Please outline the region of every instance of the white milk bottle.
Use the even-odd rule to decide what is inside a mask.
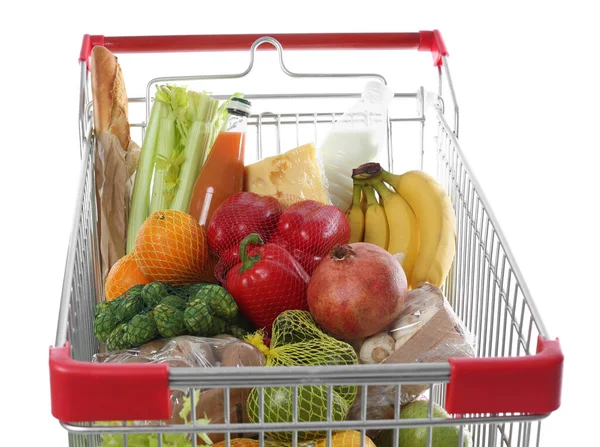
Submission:
[[[320,148],[325,172],[329,186],[330,197],[333,204],[345,212],[350,206],[352,201],[353,183],[351,176],[353,169],[376,158],[381,142],[385,141],[387,113],[387,107],[393,97],[393,91],[384,84],[377,81],[372,81],[367,83],[359,101],[338,120],[334,123],[334,127],[328,134]]]

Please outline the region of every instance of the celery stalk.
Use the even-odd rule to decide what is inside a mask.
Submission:
[[[148,216],[149,206],[149,192],[152,179],[154,164],[154,160],[160,121],[168,112],[166,104],[161,102],[155,101],[152,108],[150,117],[142,147],[136,171],[129,214],[127,234],[127,244],[126,249],[127,253],[131,253],[134,247],[135,239],[140,228]]]
[[[150,214],[161,209],[177,209],[187,213],[196,180],[219,132],[226,127],[228,115],[226,109],[230,100],[225,101],[221,104],[207,93],[188,92],[186,87],[172,85],[158,86],[144,141],[136,174],[128,224],[127,253],[132,253],[139,229]],[[231,97],[242,97],[238,92]]]
[[[169,120],[161,121],[160,125],[157,150],[155,158],[155,170],[151,196],[150,214],[163,209],[168,209],[173,198],[178,184],[180,167],[185,157],[183,153],[186,143],[190,121],[188,115],[190,104],[189,95],[185,87],[169,85],[161,88],[161,95],[157,94],[157,100],[164,102],[169,106]]]
[[[171,208],[185,212],[189,211],[189,206],[195,182],[200,172],[202,164],[210,136],[211,123],[205,123],[197,121],[193,123],[188,132],[188,140],[184,151],[185,159],[181,167],[178,186],[173,200],[171,204]]]
[[[166,180],[170,173],[174,148],[176,143],[175,120],[171,118],[165,118],[160,121],[160,128],[156,148],[154,177],[153,181],[149,215],[160,210],[168,209],[170,198],[166,190]]]
[[[188,128],[186,143],[183,153],[183,161],[178,178],[178,183],[173,201],[170,208],[179,210],[184,212],[188,212],[194,185],[205,159],[205,155],[208,150],[212,140],[215,113],[217,110],[218,101],[204,93],[189,92],[188,122],[192,125]]]

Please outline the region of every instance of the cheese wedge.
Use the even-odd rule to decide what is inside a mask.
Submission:
[[[284,208],[300,200],[315,200],[324,204],[331,204],[327,189],[323,181],[324,176],[316,156],[316,149],[313,144],[309,143],[286,152],[280,155],[270,157],[245,167],[244,184],[244,190],[249,192],[276,197]]]

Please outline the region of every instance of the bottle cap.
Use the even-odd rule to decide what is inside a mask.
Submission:
[[[231,114],[243,116],[248,117],[251,111],[251,102],[243,98],[233,97],[230,102],[227,108],[227,112]]]
[[[385,108],[393,98],[394,92],[384,84],[378,81],[370,81],[365,85],[364,94],[370,101],[382,104]]]

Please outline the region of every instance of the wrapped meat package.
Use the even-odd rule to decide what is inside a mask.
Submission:
[[[426,283],[417,288],[409,291],[405,307],[397,319],[388,327],[387,331],[372,336],[353,344],[358,351],[362,363],[424,363],[445,362],[454,357],[474,357],[476,353],[475,337],[465,326],[439,288],[431,284]],[[392,419],[396,400],[396,386],[388,386],[372,386],[368,388],[367,399],[367,419]],[[403,384],[401,388],[400,403],[403,405],[418,398],[429,386],[425,384]],[[361,392],[347,417],[352,420],[360,420]]]

